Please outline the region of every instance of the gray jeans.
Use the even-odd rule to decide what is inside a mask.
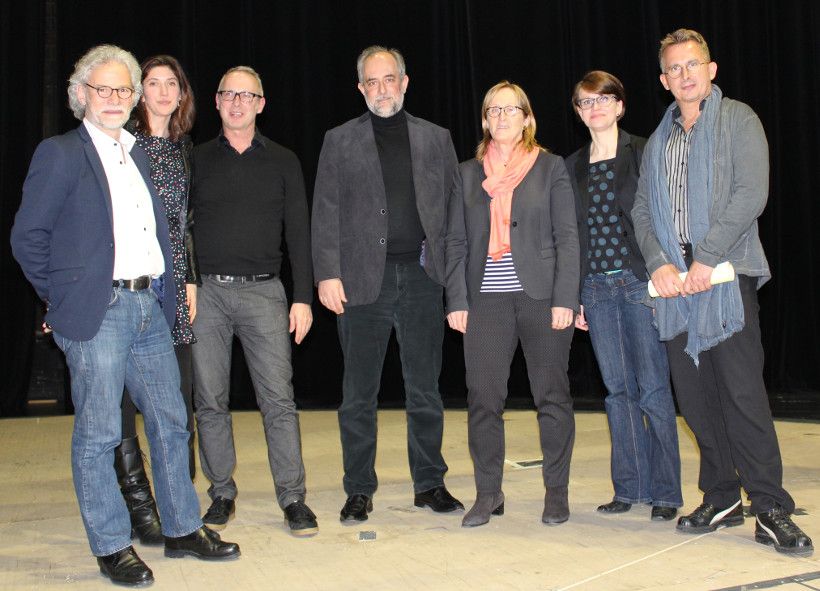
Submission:
[[[198,342],[193,345],[194,391],[202,470],[212,484],[208,491],[212,499],[220,496],[232,499],[238,494],[236,484],[232,476],[236,465],[231,416],[228,407],[232,342],[234,334],[240,340],[254,386],[258,405],[262,414],[268,449],[268,457],[278,502],[282,508],[305,497],[305,474],[302,459],[299,423],[291,381],[292,373],[288,308],[283,286],[278,279],[252,283],[221,283],[206,275],[198,294],[196,328]]]

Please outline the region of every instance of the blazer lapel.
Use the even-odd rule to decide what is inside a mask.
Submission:
[[[375,196],[378,201],[382,203],[386,203],[386,192],[381,164],[379,157],[369,112],[359,119],[358,131],[354,134],[359,146],[364,170],[368,171],[370,183],[368,183],[375,192]]]
[[[84,150],[87,158],[105,198],[104,199],[112,229],[113,231],[113,214],[110,190],[108,182],[98,153],[90,136],[85,128],[85,124],[81,123],[78,129],[80,136],[84,143]]]

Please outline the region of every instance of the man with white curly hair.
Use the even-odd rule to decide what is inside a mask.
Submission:
[[[218,535],[204,527],[199,517],[199,502],[189,476],[186,413],[179,390],[180,380],[170,332],[175,317],[175,296],[168,228],[162,207],[149,176],[149,160],[130,133],[122,129],[141,93],[141,69],[132,54],[111,44],[93,47],[77,62],[68,87],[69,106],[81,123],[76,130],[44,140],[33,155],[11,237],[14,256],[47,308],[46,325],[65,354],[70,373],[75,416],[72,449],[73,478],[84,526],[101,572],[115,583],[132,586],[152,584],[154,575],[132,548],[129,512],[119,490],[114,465],[114,450],[121,441],[120,406],[124,385],[143,414],[149,441],[166,557],[192,556],[212,560],[238,558],[239,546],[221,541]]]

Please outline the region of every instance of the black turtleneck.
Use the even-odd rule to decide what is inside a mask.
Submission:
[[[371,113],[371,120],[379,156],[386,193],[388,222],[387,260],[393,262],[403,262],[419,259],[422,242],[425,236],[416,205],[407,121],[404,111],[400,111],[389,117],[380,117]]]

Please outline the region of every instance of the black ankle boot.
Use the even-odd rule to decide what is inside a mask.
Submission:
[[[137,437],[123,439],[115,451],[115,460],[114,464],[120,488],[129,511],[132,529],[131,536],[138,537],[141,543],[147,545],[162,545],[164,541],[156,506],[144,467],[142,455]]]

